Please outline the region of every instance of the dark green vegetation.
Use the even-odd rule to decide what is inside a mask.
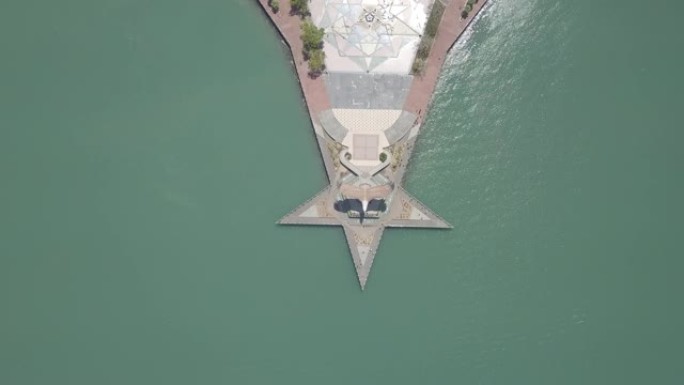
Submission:
[[[290,0],[291,8],[291,14],[301,15],[299,16],[304,17],[310,15],[309,9],[308,6],[308,0]]]
[[[421,40],[417,52],[417,57],[425,59],[426,58],[427,58],[430,52],[433,41],[433,39],[428,37],[426,37]]]
[[[425,65],[425,59],[420,58],[416,57],[412,65],[412,74],[417,75],[422,73]]]
[[[432,10],[425,29],[425,33],[422,37],[412,68],[412,74],[419,74],[423,71],[425,63],[429,56],[432,45],[445,9],[445,6],[440,1],[436,1],[433,6]]]
[[[435,2],[432,8],[431,13],[426,26],[425,30],[425,34],[432,38],[434,38],[436,34],[443,14],[446,7],[439,1],[435,1]]]
[[[311,52],[308,62],[309,62],[310,76],[317,76],[321,74],[325,68],[325,53],[320,49]]]
[[[279,4],[279,0],[269,0],[268,3],[271,9],[274,13],[278,13],[280,8]]]
[[[387,154],[384,152],[383,152],[379,155],[379,159],[381,162],[385,162],[387,159]]]
[[[469,14],[472,10],[474,4],[475,4],[480,0],[467,0],[466,4],[463,11],[461,12],[461,16],[463,19],[467,18]]]
[[[319,76],[325,68],[323,46],[323,38],[325,34],[324,30],[315,26],[310,20],[305,20],[301,25],[302,32],[301,37],[303,44],[303,51],[304,57],[308,62],[311,76]]]
[[[309,69],[309,75],[313,77],[319,76],[325,68],[325,55],[323,51],[323,38],[325,34],[324,30],[315,26],[315,24],[306,16],[310,15],[308,7],[308,0],[290,0],[292,14],[296,14],[303,18],[301,26],[301,39],[303,43],[303,51],[304,59],[308,61]]]
[[[322,49],[323,43],[324,30],[315,26],[310,20],[307,20],[302,23],[301,27],[302,33],[301,37],[304,47],[304,51],[306,55],[312,51]]]

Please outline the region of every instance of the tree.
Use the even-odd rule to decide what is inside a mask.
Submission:
[[[291,10],[293,14],[297,14],[301,16],[305,16],[309,14],[308,1],[310,0],[290,0],[291,8]]]
[[[312,51],[321,49],[323,45],[323,37],[325,33],[322,28],[317,28],[312,22],[307,20],[302,23],[301,27],[302,33],[301,38],[303,42],[304,48],[304,52],[307,57],[311,56]]]
[[[380,162],[385,162],[387,159],[387,154],[385,152],[381,152],[383,153],[380,153],[379,158]]]
[[[461,17],[464,19],[468,17],[468,12],[464,10],[461,13]]]
[[[279,0],[269,0],[268,3],[274,13],[278,13],[279,11]]]
[[[309,64],[310,74],[313,76],[317,76],[321,74],[325,68],[325,53],[321,49],[317,49],[310,52],[309,60]]]

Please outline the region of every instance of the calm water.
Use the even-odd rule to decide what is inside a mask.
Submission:
[[[0,384],[682,384],[684,312],[682,308],[684,162],[681,97],[684,86],[681,17],[684,6],[628,1],[496,0],[449,61],[407,178],[408,188],[456,226],[452,231],[387,231],[366,291],[361,294],[340,229],[276,227],[273,222],[326,184],[323,171],[295,82],[278,40],[250,0],[148,1],[104,0],[28,1],[4,0],[0,10]]]

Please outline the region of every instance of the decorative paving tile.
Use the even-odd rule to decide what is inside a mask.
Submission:
[[[327,51],[326,65],[329,71],[389,73],[408,73],[428,17],[428,12],[434,0],[312,0],[312,16],[317,25],[326,31],[326,43],[333,45],[338,51],[331,54]],[[357,63],[357,68],[349,68],[349,63]],[[389,65],[381,66],[388,61],[396,62]],[[350,62],[341,58],[357,59]],[[410,52],[404,49],[408,47]]]

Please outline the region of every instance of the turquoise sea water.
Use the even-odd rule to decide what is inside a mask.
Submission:
[[[279,41],[258,9],[249,0],[149,1],[6,1],[0,7],[0,384],[681,384],[684,315],[681,304],[684,195],[681,101],[684,84],[680,23],[683,5],[621,1],[495,0],[450,58],[407,176],[407,188],[455,226],[451,231],[387,231],[365,292],[361,294],[340,229],[275,227],[274,221],[324,186],[325,178],[297,86]]]

